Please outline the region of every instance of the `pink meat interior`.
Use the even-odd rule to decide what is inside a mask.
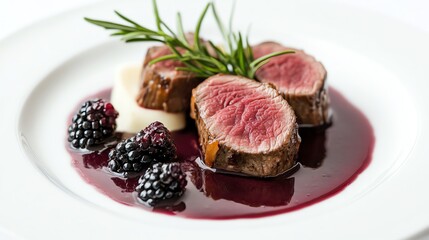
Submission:
[[[303,51],[287,48],[279,44],[271,42],[266,42],[253,47],[254,55],[256,59],[264,55],[278,51],[288,50],[288,49],[296,51],[295,53],[278,56],[273,58],[265,65],[257,71],[256,76],[260,81],[272,83],[278,87],[281,92],[293,94],[301,94],[311,93],[317,90],[317,83],[321,81],[326,73],[322,65],[311,56],[304,53]]]
[[[199,108],[200,115],[205,122],[206,126],[211,134],[218,140],[223,143],[240,151],[252,153],[263,152],[268,152],[276,149],[282,145],[295,123],[295,117],[292,110],[287,103],[273,88],[255,81],[236,76],[217,75],[206,80],[197,88],[196,97],[196,102]]]

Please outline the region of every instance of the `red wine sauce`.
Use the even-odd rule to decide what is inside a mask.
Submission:
[[[193,122],[189,121],[187,129],[172,133],[178,150],[178,158],[188,177],[188,184],[184,196],[171,205],[153,209],[146,206],[137,201],[134,189],[137,184],[137,178],[125,179],[110,173],[107,167],[108,154],[109,150],[115,143],[106,146],[104,150],[86,153],[71,149],[67,143],[67,148],[71,155],[73,165],[85,181],[112,199],[123,204],[147,210],[190,218],[203,219],[228,219],[262,217],[290,212],[322,201],[340,192],[347,186],[351,184],[356,178],[370,163],[375,140],[372,127],[364,115],[338,92],[331,88],[330,95],[333,114],[333,122],[331,126],[315,128],[301,128],[299,132],[302,139],[298,158],[299,169],[292,174],[266,179],[237,176],[218,173],[200,168],[196,160],[200,158],[200,150],[198,144],[198,136]],[[106,99],[110,99],[110,89],[91,96]],[[130,138],[130,134],[117,133],[117,138]]]

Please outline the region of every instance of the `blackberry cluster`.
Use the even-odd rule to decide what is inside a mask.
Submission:
[[[176,158],[176,148],[172,140],[171,134],[167,128],[160,122],[154,122],[131,138],[123,140],[117,144],[116,148],[112,149],[109,155],[108,167],[113,172],[119,173],[127,177],[132,173],[137,173],[143,170],[144,167],[152,163],[161,162],[166,162]]]
[[[71,124],[68,129],[68,140],[74,148],[86,148],[95,146],[100,144],[112,136],[116,128],[116,119],[118,116],[118,112],[114,108],[112,104],[102,99],[93,99],[85,102],[77,113],[73,116]]]
[[[148,168],[144,175],[140,177],[136,190],[138,194],[138,198],[144,203],[150,206],[154,206],[158,204],[163,201],[179,197],[183,195],[187,182],[186,177],[180,167],[179,163],[157,163]]]

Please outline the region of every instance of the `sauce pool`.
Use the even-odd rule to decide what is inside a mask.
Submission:
[[[127,179],[111,174],[107,168],[108,153],[115,143],[108,145],[102,150],[89,153],[73,150],[67,143],[67,147],[72,159],[72,164],[84,180],[112,199],[123,204],[152,211],[189,218],[202,219],[227,219],[263,217],[297,210],[324,200],[340,192],[354,181],[358,176],[370,164],[375,141],[373,130],[369,122],[363,114],[334,89],[330,88],[329,92],[333,114],[333,122],[332,126],[313,128],[300,128],[299,133],[302,139],[298,159],[300,167],[296,172],[274,178],[264,179],[238,176],[216,173],[199,167],[198,162],[200,155],[197,132],[193,122],[189,120],[187,129],[179,131],[171,132],[177,148],[178,159],[187,175],[188,182],[185,194],[172,205],[152,209],[138,202],[135,190],[138,178],[131,178]],[[109,99],[111,90],[107,90],[89,97]],[[117,138],[128,138],[131,134],[117,133]]]

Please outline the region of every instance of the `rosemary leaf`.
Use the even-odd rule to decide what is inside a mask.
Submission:
[[[294,53],[294,51],[288,50],[284,51],[280,51],[265,55],[257,59],[250,63],[250,67],[253,68],[259,64],[260,63],[266,60],[276,56],[287,54]]]
[[[196,49],[201,51],[201,46],[200,39],[199,35],[202,23],[205,16],[209,8],[212,4],[210,3],[208,3],[204,9],[201,15],[200,16],[195,29],[194,38],[194,44]]]
[[[114,11],[116,15],[120,16],[119,17],[132,24],[136,27],[144,28],[141,26],[137,23],[131,20],[120,13],[118,12],[120,11]]]
[[[184,30],[181,15],[178,11],[176,18],[177,30],[178,34],[177,34],[180,41],[184,43],[185,45],[189,46],[189,44],[186,37],[184,33]]]
[[[125,40],[126,43],[137,42],[158,42],[166,44],[164,43],[166,42],[161,39],[149,38],[135,38],[131,39]]]
[[[158,31],[162,31],[161,26],[161,20],[158,8],[156,1],[157,0],[152,0],[153,7],[156,23],[156,24]]]
[[[167,60],[174,60],[178,59],[178,56],[175,54],[168,54],[170,55],[165,55],[154,59],[149,62],[148,64],[151,65],[156,63],[159,62]]]
[[[104,28],[108,30],[114,30],[112,36],[121,36],[121,40],[128,42],[159,42],[164,44],[170,49],[171,54],[159,57],[149,62],[149,64],[154,64],[161,61],[172,60],[182,62],[184,66],[176,68],[177,70],[193,72],[197,77],[208,77],[218,73],[241,75],[250,78],[254,78],[255,71],[268,62],[270,58],[280,55],[292,53],[294,51],[284,51],[272,53],[261,57],[255,60],[253,54],[253,50],[249,43],[248,34],[244,36],[239,32],[232,32],[232,24],[235,6],[235,1],[232,9],[227,30],[219,16],[214,2],[209,2],[204,8],[198,19],[195,29],[193,43],[190,43],[186,37],[182,21],[181,13],[177,13],[176,20],[176,32],[165,23],[160,16],[156,0],[153,0],[153,8],[156,24],[156,29],[149,28],[134,21],[117,11],[114,12],[119,18],[126,22],[127,25],[106,21],[84,18],[88,22]],[[200,37],[200,33],[203,21],[211,7],[217,26],[223,37],[226,50],[216,45],[210,39],[206,42],[202,41]]]
[[[135,28],[124,25],[114,23],[105,21],[96,20],[88,18],[83,18],[87,21],[91,23],[105,28],[106,29],[111,29],[127,31],[135,31]]]

